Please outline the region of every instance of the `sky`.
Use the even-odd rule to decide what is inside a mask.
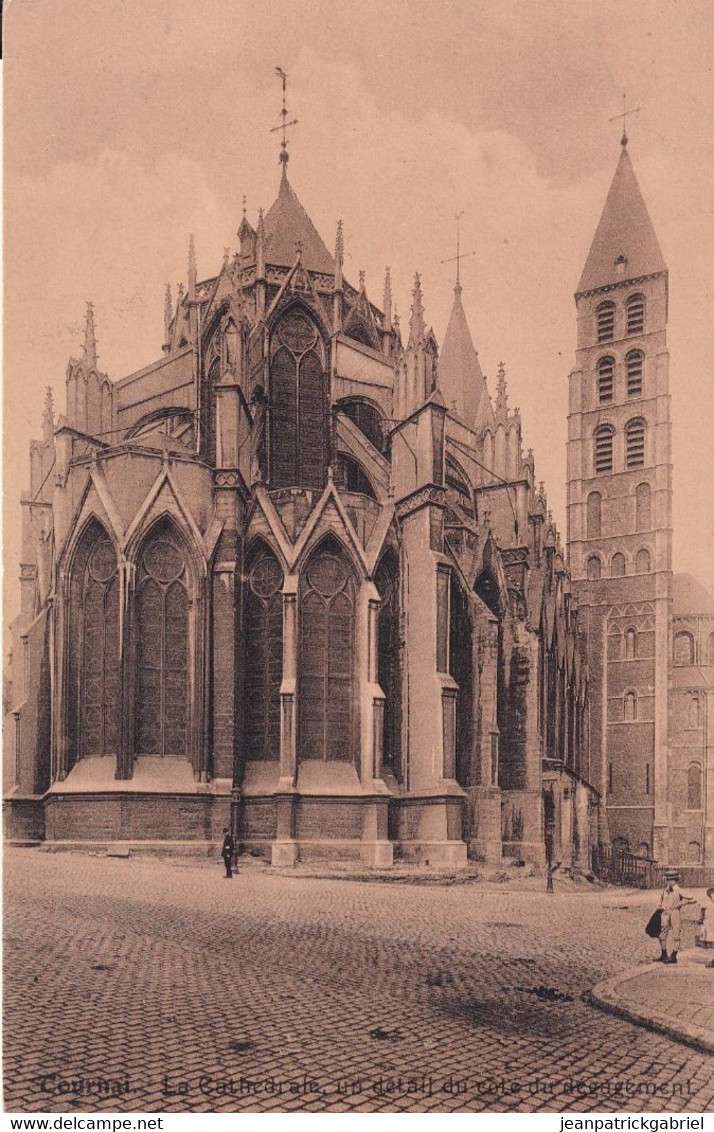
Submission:
[[[669,268],[674,485],[674,565],[714,588],[714,407],[712,367],[714,356],[714,79],[714,6],[706,0],[262,0],[11,0],[5,4],[5,109],[4,420],[6,607],[13,613],[18,603],[19,492],[29,484],[28,440],[39,434],[45,386],[52,385],[58,412],[64,412],[64,375],[68,359],[80,350],[87,299],[93,301],[101,368],[116,380],[162,355],[164,284],[185,281],[189,232],[195,236],[200,279],[217,273],[226,246],[234,250],[244,195],[250,222],[278,195],[280,96],[277,64],[289,73],[290,181],[330,249],[338,218],[344,223],[348,280],[365,270],[369,296],[380,306],[385,268],[389,264],[403,328],[408,322],[413,273],[421,272],[427,320],[442,341],[454,289],[455,215],[462,211],[463,303],[492,394],[499,362],[505,362],[511,405],[522,410],[524,445],[535,450],[536,468],[564,537],[568,374],[575,361],[574,293],[619,155],[623,90],[638,112],[628,120],[629,152]]]

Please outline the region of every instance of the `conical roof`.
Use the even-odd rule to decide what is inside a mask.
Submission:
[[[473,428],[479,403],[485,388],[483,375],[467,322],[461,298],[462,288],[457,284],[449,320],[439,360],[439,387],[449,409],[455,408],[455,413]]]
[[[623,144],[619,161],[576,293],[593,290],[616,283],[666,270],[666,265],[631,163],[626,144]],[[616,263],[622,256],[626,261],[624,275]]]
[[[264,225],[266,245],[265,250],[265,262],[280,266],[293,266],[299,245],[302,249],[302,262],[307,270],[334,275],[335,263],[324,243],[283,172],[278,197],[265,216]]]

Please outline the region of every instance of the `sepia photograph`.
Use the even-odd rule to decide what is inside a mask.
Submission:
[[[6,1115],[82,1114],[76,1123],[13,1120],[11,1128],[110,1128],[108,1114],[134,1115],[122,1128],[171,1130],[185,1114],[489,1114],[495,1123],[550,1113],[550,1128],[702,1129],[714,1092],[714,12],[707,0],[272,0],[6,0],[3,12],[3,1104]],[[615,1114],[659,1116],[649,1124],[615,1123]]]

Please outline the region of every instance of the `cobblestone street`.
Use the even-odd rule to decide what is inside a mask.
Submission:
[[[551,1111],[708,1111],[714,1098],[712,1058],[590,1007],[580,996],[600,981],[657,954],[642,930],[656,899],[655,895],[559,884],[554,896],[545,895],[541,879],[459,884],[372,883],[278,875],[253,861],[230,883],[217,861],[124,859],[12,849],[5,855],[5,1107],[11,1111]],[[693,942],[693,917],[685,923],[685,946]]]

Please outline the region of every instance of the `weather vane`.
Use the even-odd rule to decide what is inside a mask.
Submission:
[[[275,72],[280,78],[282,82],[282,109],[281,114],[282,120],[281,124],[271,129],[273,133],[282,131],[281,151],[279,159],[282,164],[284,169],[289,159],[287,148],[288,144],[287,139],[287,129],[297,124],[297,118],[287,122],[286,92],[287,74],[279,67],[275,67]]]
[[[456,285],[460,289],[460,263],[461,259],[477,254],[473,251],[464,254],[460,252],[460,222],[461,218],[464,214],[463,210],[456,215],[456,256],[445,259],[440,262],[443,264],[456,261],[457,266]]]
[[[628,141],[626,130],[626,120],[629,115],[639,112],[641,108],[627,109],[627,96],[624,92],[622,96],[623,102],[623,112],[610,118],[609,121],[613,122],[623,118],[623,134],[621,140],[621,144],[623,147],[627,145]]]

